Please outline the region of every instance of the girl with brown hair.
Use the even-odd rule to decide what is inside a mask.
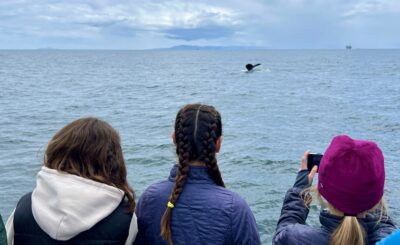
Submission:
[[[116,130],[106,122],[96,118],[82,118],[70,123],[56,133],[49,143],[45,152],[44,165],[37,175],[37,184],[35,189],[21,198],[7,223],[8,244],[132,244],[137,232],[136,217],[134,213],[135,206],[134,193],[127,181],[127,173],[121,147],[120,138]]]
[[[226,188],[217,164],[216,153],[220,150],[222,139],[222,126],[220,114],[212,106],[197,104],[189,104],[182,108],[176,116],[173,138],[179,163],[173,167],[168,180],[151,185],[141,196],[137,206],[136,213],[138,217],[139,234],[134,244],[211,244],[215,245],[222,244],[261,244],[254,216],[246,203],[240,196]]]

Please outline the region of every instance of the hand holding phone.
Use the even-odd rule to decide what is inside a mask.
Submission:
[[[320,162],[322,158],[323,154],[317,153],[309,153],[307,159],[307,168],[310,172],[311,170],[315,165],[319,167]]]

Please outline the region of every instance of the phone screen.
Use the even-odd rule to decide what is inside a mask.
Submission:
[[[319,166],[321,159],[323,155],[324,154],[316,153],[311,153],[308,155],[307,162],[307,166],[308,170],[311,170],[315,165]]]

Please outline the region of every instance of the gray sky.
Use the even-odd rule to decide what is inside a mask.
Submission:
[[[226,46],[253,46],[267,48],[343,48],[347,43],[356,48],[400,48],[400,0],[244,0],[208,0],[202,1],[180,0],[149,0],[143,1],[131,0],[0,0],[0,49],[60,48],[75,49],[144,49],[166,47],[177,45]]]

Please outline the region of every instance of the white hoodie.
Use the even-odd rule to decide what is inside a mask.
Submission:
[[[88,230],[100,221],[112,213],[118,207],[124,196],[124,192],[118,188],[77,176],[57,171],[43,166],[37,176],[37,185],[32,194],[32,212],[35,220],[41,229],[47,233],[52,238],[56,240],[63,241],[70,239],[84,231]],[[137,225],[135,213],[133,215],[129,230],[129,236],[125,244],[132,244],[137,234]],[[14,211],[6,223],[8,244],[12,245],[14,238],[13,221]]]

